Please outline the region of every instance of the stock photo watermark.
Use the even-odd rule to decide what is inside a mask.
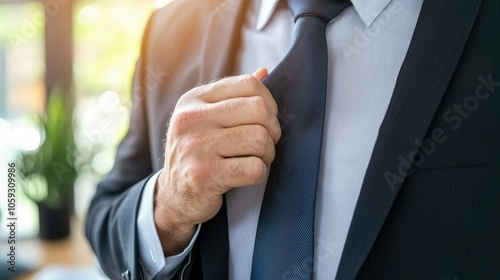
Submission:
[[[157,89],[160,85],[160,84],[171,74],[167,72],[163,72],[159,65],[155,65],[155,67],[148,65],[145,69],[144,84],[139,83],[133,85],[132,92],[132,102],[142,102],[144,99],[144,93]]]
[[[8,245],[7,259],[6,261],[8,265],[7,269],[11,272],[16,272],[16,233],[17,213],[16,215],[17,206],[16,187],[17,189],[16,172],[16,163],[8,163],[7,168],[7,199],[6,226],[8,229],[8,234],[7,241]]]
[[[46,0],[41,2],[44,6],[44,9],[33,13],[30,17],[26,17],[22,18],[22,25],[18,33],[11,32],[8,36],[9,40],[16,49],[21,45],[27,43],[31,39],[35,37],[38,29],[42,28],[50,19],[58,15],[62,7],[70,2],[69,0]]]
[[[316,270],[317,264],[327,261],[335,252],[342,249],[341,245],[333,240],[333,236],[330,233],[326,238],[318,237],[318,249],[315,253],[313,258],[309,257],[304,259],[300,264],[291,266],[290,269],[285,271],[282,275],[281,280],[290,280],[309,279],[310,275]]]
[[[108,118],[102,118],[93,129],[83,132],[83,137],[79,142],[77,147],[66,147],[66,162],[52,162],[52,168],[56,175],[58,180],[62,183],[64,175],[70,172],[74,166],[73,166],[80,154],[91,153],[94,146],[98,143],[104,141],[105,137],[113,133],[116,129],[116,125]],[[159,87],[159,86],[169,74],[161,71],[158,65],[155,67],[151,66],[147,66],[145,70],[146,72],[144,85],[140,85],[140,84],[133,86],[131,98],[122,102],[118,99],[108,101],[103,107],[106,113],[116,114],[123,112],[128,112],[129,108],[128,103],[139,103],[144,101],[144,94]]]
[[[430,133],[430,137],[422,140],[415,139],[414,143],[416,147],[409,152],[407,157],[400,155],[397,158],[399,162],[397,170],[384,172],[384,176],[389,187],[392,192],[396,191],[395,186],[399,183],[403,182],[404,178],[412,175],[416,168],[424,164],[425,160],[433,155],[438,145],[445,143],[449,136],[443,128],[437,127]],[[453,104],[451,108],[447,109],[443,114],[442,118],[445,123],[451,124],[451,130],[457,130],[462,126],[464,121],[470,118],[474,112],[478,110],[482,103],[488,100],[500,85],[500,80],[493,81],[493,75],[490,74],[486,77],[481,75],[477,77],[478,83],[473,94],[468,95],[459,103]]]
[[[228,12],[235,10],[241,2],[241,0],[224,0],[226,1],[221,1],[216,5],[214,11],[216,12],[215,13],[220,20],[223,20],[227,11]]]
[[[381,34],[385,28],[389,26],[395,17],[399,16],[403,10],[403,4],[399,1],[394,1],[387,9],[381,12],[381,13],[371,25],[369,28],[362,29],[358,27],[353,28],[355,34],[351,42],[347,42],[341,45],[341,50],[345,58],[348,62],[352,62],[353,56],[361,54],[362,50],[366,48],[371,44],[372,40]]]

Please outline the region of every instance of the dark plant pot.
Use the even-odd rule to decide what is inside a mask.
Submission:
[[[70,234],[70,219],[71,213],[69,203],[64,203],[58,208],[54,209],[50,208],[43,204],[38,203],[39,215],[39,237],[43,239],[51,240],[65,238]]]

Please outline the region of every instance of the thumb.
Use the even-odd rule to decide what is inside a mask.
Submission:
[[[268,70],[266,68],[262,67],[262,68],[257,69],[253,74],[254,77],[261,81],[268,75]]]

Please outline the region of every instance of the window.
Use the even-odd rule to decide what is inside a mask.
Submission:
[[[43,2],[35,0],[0,0],[0,135],[0,162],[4,167],[9,162],[15,162],[17,150],[35,150],[43,137],[31,121],[30,115],[44,111],[47,96],[56,83],[69,81],[73,83],[64,90],[69,94],[74,94],[77,100],[75,120],[77,124],[76,141],[87,163],[80,167],[80,175],[75,185],[75,195],[80,198],[75,201],[77,214],[83,213],[100,177],[109,171],[113,164],[115,150],[119,141],[123,136],[128,126],[131,81],[136,59],[138,58],[143,29],[150,14],[154,8],[167,3],[172,0],[150,1],[126,0],[105,1],[89,0],[48,0]],[[21,236],[35,236],[37,227],[37,212],[35,204],[23,197],[18,205],[20,219],[19,230],[26,228],[25,232],[17,232]],[[0,194],[0,209],[4,210],[5,192]],[[0,172],[0,181],[5,179],[5,172]],[[98,130],[105,120],[105,130]],[[5,226],[1,226],[0,233],[5,234]]]

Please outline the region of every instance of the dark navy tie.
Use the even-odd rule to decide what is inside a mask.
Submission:
[[[349,5],[351,1],[341,0],[287,0],[296,24],[294,43],[285,58],[263,81],[273,95],[279,107],[279,118],[282,128],[282,137],[276,146],[276,156],[271,168],[259,219],[254,249],[251,277],[253,280],[270,279],[312,279],[314,256],[314,222],[316,191],[321,153],[325,108],[328,59],[327,46],[325,34],[327,23]]]

